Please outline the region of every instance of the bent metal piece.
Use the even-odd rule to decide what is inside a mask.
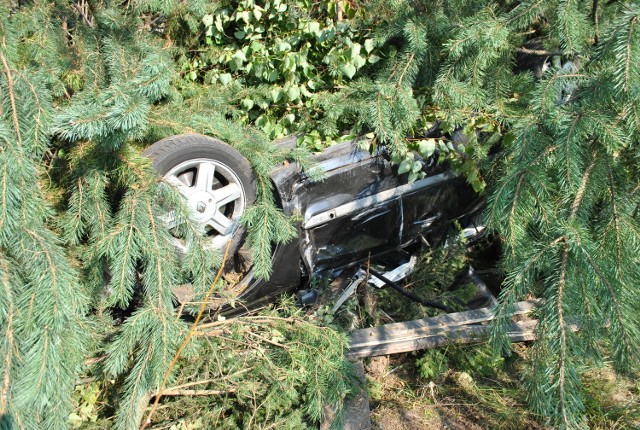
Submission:
[[[367,273],[363,270],[359,269],[353,277],[349,285],[345,288],[343,292],[338,299],[331,312],[335,314],[336,312],[348,298],[352,296],[356,290],[358,286],[362,284],[367,277]]]
[[[330,220],[336,219],[345,216],[354,214],[362,210],[393,199],[400,196],[429,187],[456,177],[450,170],[446,172],[419,180],[409,184],[403,185],[366,197],[347,203],[327,211],[316,214],[306,219],[302,225],[303,228],[308,229],[318,226]]]

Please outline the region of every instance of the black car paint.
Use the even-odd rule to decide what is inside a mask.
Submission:
[[[407,175],[399,175],[383,150],[370,155],[361,142],[352,141],[336,145],[316,155],[314,160],[324,172],[323,180],[313,181],[294,163],[281,166],[273,171],[271,176],[278,199],[284,213],[302,219],[297,223],[298,240],[276,246],[272,257],[274,270],[269,280],[255,279],[250,271],[239,286],[241,300],[254,306],[270,301],[275,296],[299,287],[303,279],[310,274],[318,274],[350,266],[407,246],[419,240],[434,243],[453,221],[478,209],[479,197],[466,182],[432,160],[426,167],[426,178],[408,185]],[[281,146],[295,146],[295,137],[279,142]]]

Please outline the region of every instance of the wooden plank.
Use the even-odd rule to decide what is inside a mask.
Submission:
[[[444,346],[454,344],[467,344],[485,341],[490,329],[489,325],[468,325],[455,327],[449,330],[435,333],[429,333],[421,337],[391,338],[385,341],[369,345],[351,346],[347,355],[347,359],[354,360],[369,357],[399,353]],[[535,328],[538,320],[524,320],[511,325],[508,331],[508,335],[513,342],[535,340]]]
[[[351,348],[355,348],[370,345],[374,345],[399,338],[417,338],[448,331],[457,327],[489,321],[496,317],[492,308],[482,308],[474,310],[447,314],[425,319],[396,323],[353,331],[350,335]],[[537,300],[530,300],[517,303],[510,315],[519,315],[528,313],[536,306]]]

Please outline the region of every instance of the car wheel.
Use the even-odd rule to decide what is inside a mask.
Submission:
[[[238,225],[240,219],[247,207],[256,200],[256,182],[248,161],[235,149],[223,142],[207,136],[191,134],[168,137],[155,143],[146,149],[143,155],[151,159],[154,168],[167,182],[175,186],[185,199],[209,247],[223,251],[230,239],[229,255],[233,255],[240,245],[244,237],[244,232]],[[167,222],[171,228],[170,215]],[[178,248],[185,244],[177,243]]]

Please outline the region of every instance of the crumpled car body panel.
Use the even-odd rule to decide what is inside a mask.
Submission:
[[[426,168],[427,177],[408,184],[407,175],[397,175],[397,169],[381,151],[371,154],[359,143],[352,141],[336,145],[315,156],[316,165],[324,172],[323,180],[313,181],[294,163],[282,166],[272,172],[271,177],[284,214],[297,217],[298,239],[275,247],[273,257],[273,274],[269,280],[254,279],[250,272],[242,282],[246,284],[240,299],[253,304],[270,301],[274,295],[297,288],[305,277],[347,267],[409,245],[419,240],[429,242],[444,234],[453,221],[478,210],[481,200],[466,181],[432,160]],[[287,140],[282,145],[295,145],[295,140]]]

